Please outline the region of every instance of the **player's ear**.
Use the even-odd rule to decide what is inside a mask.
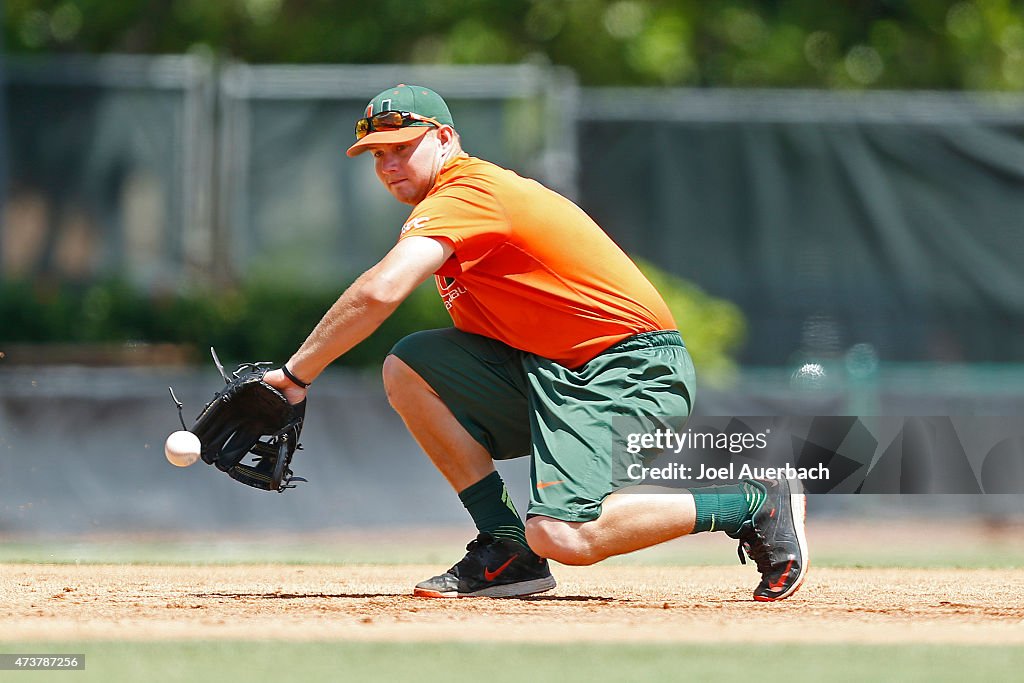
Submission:
[[[444,153],[448,153],[454,144],[455,140],[455,133],[453,127],[446,125],[442,125],[437,132],[437,137]]]

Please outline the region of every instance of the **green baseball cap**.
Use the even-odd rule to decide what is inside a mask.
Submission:
[[[400,84],[383,91],[371,99],[364,112],[364,117],[368,118],[387,111],[409,113],[432,119],[443,125],[455,126],[447,105],[441,96],[432,90],[423,86]],[[415,140],[434,127],[430,121],[403,121],[402,127],[386,130],[374,130],[347,149],[347,156],[354,157],[365,151],[367,147],[376,144],[390,144]]]

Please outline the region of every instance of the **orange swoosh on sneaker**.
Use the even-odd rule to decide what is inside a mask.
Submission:
[[[557,480],[555,481],[547,481],[549,482],[539,481],[537,482],[536,487],[538,490],[546,488],[550,486],[564,483],[564,480]]]
[[[768,587],[770,590],[777,591],[781,590],[784,586],[786,580],[792,568],[794,560],[791,558],[788,563],[785,570],[776,581],[770,582]]]
[[[484,570],[484,576],[486,581],[492,581],[502,574],[513,561],[518,558],[519,554],[515,554],[504,563],[492,572],[485,567]]]

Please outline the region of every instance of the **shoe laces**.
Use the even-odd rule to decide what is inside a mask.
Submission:
[[[759,573],[764,574],[771,570],[771,558],[770,560],[771,547],[768,543],[760,539],[756,531],[751,528],[749,532],[740,541],[737,550],[738,556],[742,564],[746,565],[746,558],[744,554],[754,561]]]
[[[480,532],[476,538],[472,540],[467,544],[466,549],[469,552],[473,552],[479,548],[493,544],[496,538],[491,534],[487,532]]]
[[[485,547],[494,543],[496,539],[493,535],[487,532],[480,532],[477,537],[469,542],[466,547],[467,555],[461,560],[450,568],[448,572],[457,577],[460,576],[458,569],[461,564],[467,559],[467,557],[475,552],[479,549]]]

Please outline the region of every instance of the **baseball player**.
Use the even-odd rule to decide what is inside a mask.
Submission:
[[[547,560],[583,566],[695,532],[720,531],[739,541],[762,575],[753,597],[766,602],[786,598],[800,587],[807,565],[803,496],[797,483],[750,481],[669,494],[618,492],[612,478],[611,416],[689,416],[695,392],[694,368],[675,323],[661,296],[613,241],[578,206],[535,181],[463,152],[448,105],[436,92],[422,86],[398,85],[373,97],[357,125],[348,156],[371,153],[377,178],[398,201],[414,207],[393,248],[345,291],[287,363],[264,378],[296,404],[305,399],[307,386],[333,361],[373,332],[420,283],[432,276],[455,327],[415,333],[398,342],[384,361],[383,378],[389,400],[417,441],[461,499],[479,531],[463,558],[446,572],[417,584],[414,594],[428,597],[523,596],[555,587]],[[524,524],[492,461],[531,456],[531,496]]]

